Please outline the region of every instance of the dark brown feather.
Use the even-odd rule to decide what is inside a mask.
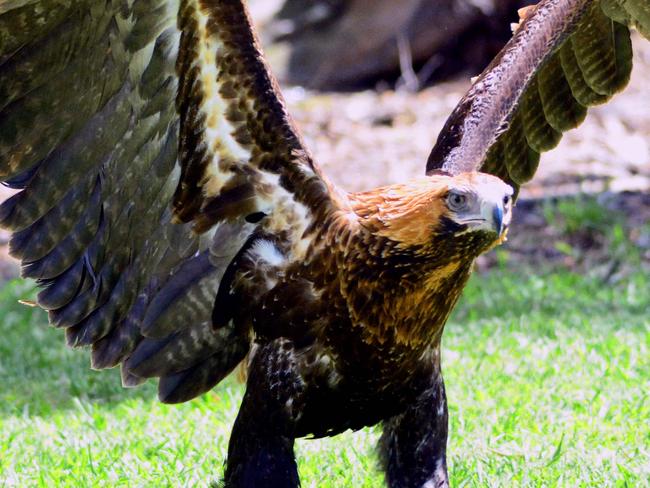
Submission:
[[[195,221],[197,232],[203,232],[218,222],[265,210],[264,201],[276,201],[281,197],[275,188],[265,191],[266,181],[278,174],[281,178],[279,187],[294,193],[296,201],[315,211],[321,211],[314,204],[320,205],[329,200],[327,185],[305,148],[287,112],[276,82],[265,63],[245,5],[241,2],[186,1],[178,14],[182,34],[176,68],[179,78],[179,89],[176,103],[181,119],[181,137],[179,149],[182,171],[174,202],[176,216],[183,222]],[[289,179],[298,183],[289,189],[282,184]],[[206,62],[196,64],[197,59],[207,58]],[[294,190],[308,186],[308,192]],[[326,198],[317,198],[320,193]],[[217,131],[217,139],[212,138]]]

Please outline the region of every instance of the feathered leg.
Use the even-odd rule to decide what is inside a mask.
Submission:
[[[294,440],[294,412],[300,412],[300,398],[304,385],[300,376],[296,371],[292,342],[278,340],[265,346],[256,353],[251,366],[245,395],[231,435],[225,475],[225,488],[258,488],[263,487],[294,488],[300,485],[293,448]]]
[[[422,393],[415,402],[401,414],[390,419],[384,423],[383,434],[380,440],[380,451],[387,482],[390,488],[441,488],[449,486],[446,462],[446,447],[448,431],[448,415],[445,391],[442,377],[439,373],[433,380],[429,388]]]

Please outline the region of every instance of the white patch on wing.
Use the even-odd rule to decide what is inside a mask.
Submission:
[[[219,163],[224,159],[245,164],[251,158],[251,152],[239,144],[232,135],[236,128],[225,117],[227,105],[218,93],[222,85],[218,80],[217,56],[225,49],[222,43],[216,36],[209,36],[207,29],[209,15],[201,11],[200,3],[195,1],[197,16],[198,31],[200,39],[198,56],[194,59],[192,68],[198,65],[200,71],[199,78],[204,96],[199,107],[199,112],[204,116],[206,123],[204,130],[205,141],[209,146],[209,151],[212,155],[212,159],[207,167],[203,188],[204,193],[209,196],[217,195],[221,189],[232,176],[231,171],[220,167]]]
[[[445,410],[445,403],[446,403],[444,399],[441,399],[443,400],[439,402],[436,413],[437,413],[437,416],[441,416],[444,414]]]
[[[285,258],[273,243],[267,240],[260,239],[255,242],[250,249],[249,254],[252,258],[261,260],[273,266],[280,266],[285,262]]]
[[[310,210],[303,204],[296,201],[293,194],[281,186],[279,175],[261,171],[260,175],[262,181],[261,192],[265,197],[258,197],[257,208],[266,209],[264,213],[271,214],[265,228],[271,233],[276,234],[289,231],[292,247],[291,253],[293,260],[300,260],[305,256],[312,239],[304,236],[305,230],[310,226],[312,216]]]
[[[239,143],[233,135],[240,127],[240,123],[228,121],[225,116],[231,100],[224,99],[220,94],[220,90],[227,81],[223,81],[224,67],[220,67],[220,57],[228,50],[217,33],[209,33],[208,24],[210,13],[201,9],[201,3],[197,0],[187,0],[193,2],[196,14],[198,43],[196,56],[190,68],[198,70],[196,83],[200,84],[203,96],[198,107],[199,116],[204,120],[204,142],[210,158],[201,181],[202,193],[207,197],[216,197],[235,175],[230,168],[234,165],[241,166],[249,165],[253,151],[251,147]],[[313,218],[309,209],[303,204],[295,200],[295,195],[280,185],[280,175],[250,167],[254,173],[249,181],[255,185],[255,209],[268,215],[262,225],[270,234],[286,236],[291,243],[291,250],[287,252],[287,257],[292,260],[300,260],[306,255],[312,242],[311,236],[305,237],[305,230],[310,227]],[[245,105],[240,108],[250,113],[255,113],[257,109],[254,97],[246,97],[243,101]],[[310,177],[315,172],[306,164],[298,169]],[[296,158],[302,157],[297,153]]]
[[[325,367],[330,367],[332,361],[331,357],[327,354],[323,354],[317,358],[317,362],[321,365]]]
[[[317,364],[325,371],[327,371],[327,379],[329,387],[334,387],[340,382],[341,378],[336,368],[336,364],[330,355],[326,354],[323,354],[317,357]]]

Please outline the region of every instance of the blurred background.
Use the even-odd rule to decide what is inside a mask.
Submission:
[[[280,81],[286,101],[308,145],[328,176],[347,190],[361,190],[408,179],[424,172],[425,161],[445,120],[470,85],[470,78],[480,73],[511,35],[511,23],[518,22],[517,9],[535,2],[526,0],[315,0],[251,0],[251,7],[270,65]],[[606,105],[591,110],[586,121],[579,129],[567,133],[557,149],[543,155],[536,179],[524,188],[508,248],[513,259],[548,259],[570,265],[586,252],[606,254],[612,251],[606,239],[591,234],[598,225],[576,223],[573,236],[549,226],[542,207],[570,197],[589,195],[590,205],[605,209],[586,211],[607,221],[611,212],[616,213],[631,244],[639,248],[644,266],[650,261],[650,236],[647,225],[650,213],[650,44],[635,36],[635,65],[630,86]],[[17,275],[18,267],[6,255],[7,234],[0,234],[0,275],[6,279]],[[0,201],[10,194],[8,189],[0,189]]]
[[[650,78],[650,42],[634,36],[635,64],[629,87],[606,105],[591,110],[583,126],[566,134],[557,149],[543,155],[536,178],[522,189],[508,243],[482,257],[444,336],[443,364],[450,408],[449,472],[453,486],[646,486],[650,475]],[[518,0],[253,0],[249,1],[269,61],[305,141],[326,174],[346,190],[367,189],[421,175],[440,128],[470,84],[511,36],[510,24],[518,21],[517,9],[535,2]],[[7,233],[0,233],[0,416],[0,485],[25,486],[194,486],[218,479],[229,433],[243,389],[233,378],[191,403],[170,407],[157,404],[153,382],[133,391],[121,389],[118,371],[97,373],[88,369],[88,354],[65,348],[63,334],[47,327],[45,313],[16,303],[19,298],[34,298],[34,284],[18,280],[18,264],[7,255]],[[374,487],[384,485],[373,455],[378,430],[370,429],[325,440],[297,443],[303,487]],[[0,187],[0,202],[10,191]]]

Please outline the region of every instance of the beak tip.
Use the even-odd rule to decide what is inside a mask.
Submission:
[[[495,229],[500,236],[503,230],[503,212],[502,208],[498,205],[497,204],[494,208],[493,213],[493,221],[495,228]]]

